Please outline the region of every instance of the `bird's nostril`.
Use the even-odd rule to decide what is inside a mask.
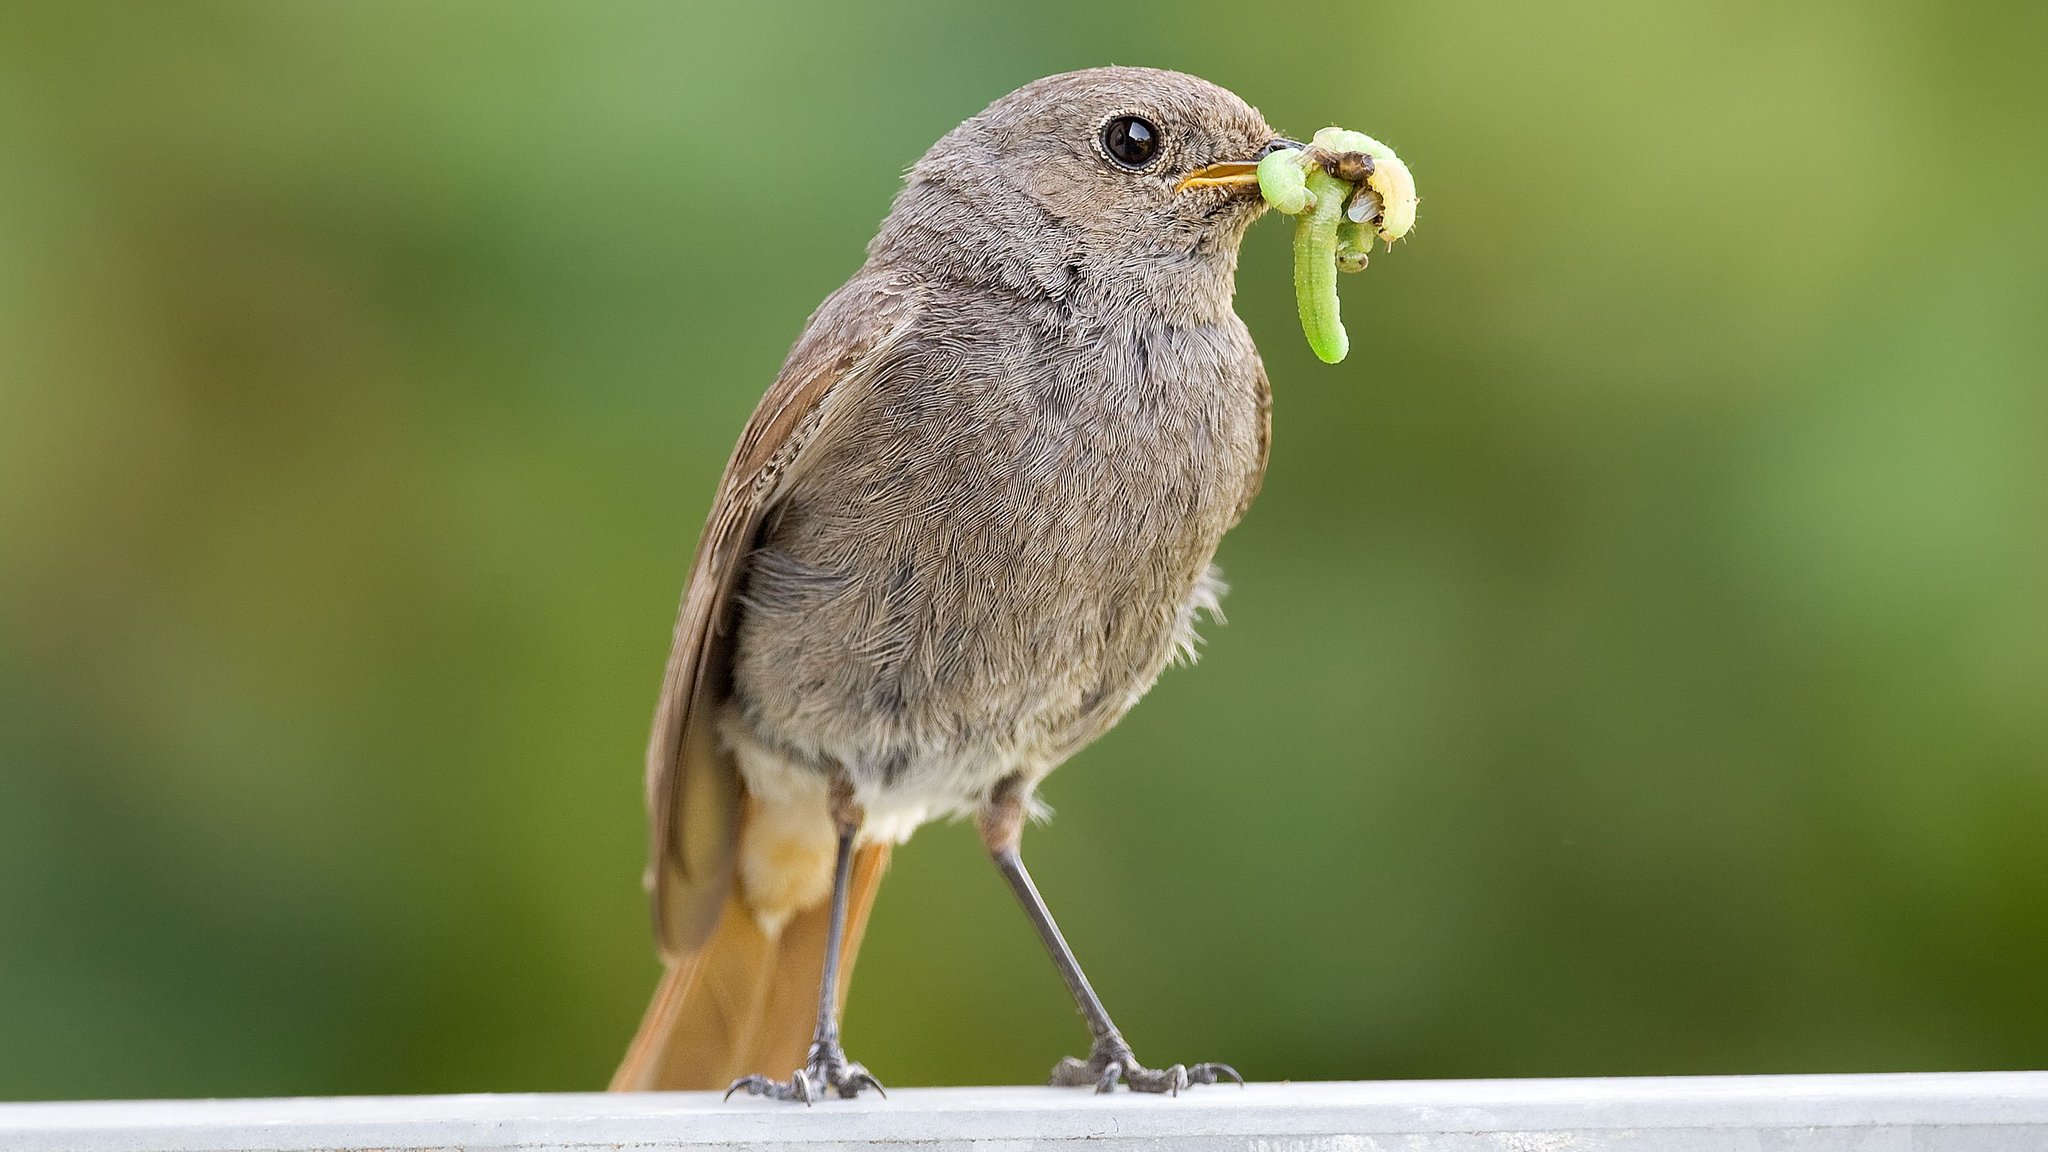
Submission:
[[[1278,151],[1291,149],[1299,151],[1306,149],[1307,145],[1291,139],[1282,137],[1274,139],[1266,144],[1259,152],[1257,158],[1261,159]]]

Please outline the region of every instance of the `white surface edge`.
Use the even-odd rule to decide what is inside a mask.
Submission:
[[[1698,1152],[1752,1149],[2048,1151],[2048,1071],[1781,1076],[1264,1084],[1199,1088],[1175,1099],[1033,1087],[902,1089],[888,1097],[792,1105],[704,1093],[475,1095],[0,1104],[0,1148],[8,1152],[326,1152],[344,1149],[742,1149],[751,1152],[913,1148],[926,1152],[1086,1147],[1089,1151],[1448,1152],[1488,1149],[1540,1152],[1611,1148],[1639,1152]]]

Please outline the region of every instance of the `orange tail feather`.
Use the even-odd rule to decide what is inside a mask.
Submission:
[[[680,1090],[724,1090],[734,1079],[754,1073],[782,1079],[803,1063],[814,1031],[829,921],[829,903],[795,915],[774,938],[764,933],[735,890],[728,896],[716,929],[702,947],[670,965],[610,1086],[611,1091]],[[836,999],[843,1010],[856,955],[889,853],[888,844],[860,848],[853,864]]]

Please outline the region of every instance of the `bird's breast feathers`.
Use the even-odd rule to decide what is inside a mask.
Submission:
[[[741,584],[732,701],[724,728],[746,764],[841,765],[886,808],[885,791],[942,810],[969,806],[1003,775],[1042,772],[1114,722],[1150,685],[1186,635],[1192,602],[1214,594],[1205,574],[1220,538],[1236,517],[1263,461],[1264,407],[1256,357],[1240,325],[1236,331],[1153,330],[1082,343],[964,350],[906,341],[903,362],[868,383],[861,414],[809,464],[770,519]]]

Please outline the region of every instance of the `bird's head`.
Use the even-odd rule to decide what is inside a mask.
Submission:
[[[1051,76],[1029,84],[999,99],[941,139],[915,166],[874,251],[1015,276],[1056,288],[1062,280],[1119,278],[1127,284],[1223,279],[1225,296],[1244,231],[1264,208],[1255,173],[1256,162],[1276,147],[1289,146],[1254,109],[1230,91],[1195,76],[1152,68],[1106,67]]]

